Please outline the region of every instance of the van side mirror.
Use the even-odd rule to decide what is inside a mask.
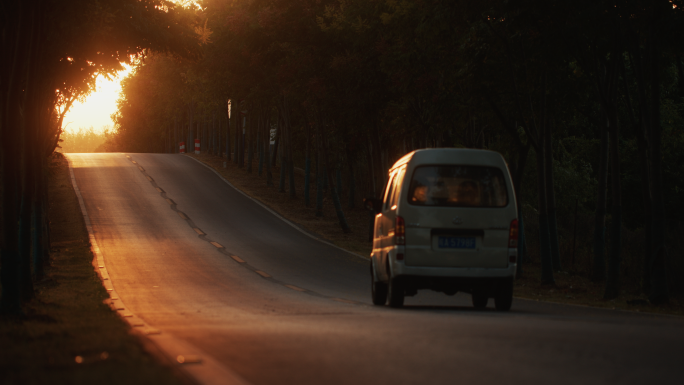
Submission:
[[[382,200],[375,198],[370,197],[364,199],[364,205],[367,209],[375,214],[380,213],[381,211],[382,204]]]

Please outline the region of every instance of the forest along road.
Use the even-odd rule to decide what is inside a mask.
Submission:
[[[205,357],[224,366],[250,384],[509,384],[611,384],[680,383],[684,375],[684,322],[682,318],[612,311],[515,299],[510,313],[499,313],[491,307],[481,312],[472,309],[469,294],[451,296],[425,291],[407,299],[405,309],[371,305],[368,261],[316,240],[289,225],[224,182],[214,172],[187,156],[159,154],[106,154],[67,154],[87,209],[112,285],[128,310],[165,335],[173,337],[199,349]]]

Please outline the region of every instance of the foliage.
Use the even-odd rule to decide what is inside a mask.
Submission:
[[[198,53],[198,41],[194,29],[194,12],[164,0],[37,0],[4,3],[0,9],[0,42],[4,60],[0,61],[0,146],[2,189],[2,239],[0,243],[0,282],[2,289],[0,300],[0,314],[22,314],[21,302],[33,298],[33,281],[43,276],[43,267],[49,263],[49,236],[46,223],[47,219],[46,160],[59,143],[64,115],[75,100],[82,99],[95,88],[95,80],[98,75],[110,76],[122,69],[121,63],[131,64],[142,59],[149,49],[191,59]]]
[[[111,129],[107,126],[104,127],[105,132],[96,132],[92,126],[87,129],[80,127],[77,132],[66,131],[61,135],[60,148],[61,146],[60,152],[65,153],[84,153],[101,152],[97,150],[104,145],[108,131]]]
[[[635,231],[661,223],[680,222],[684,209],[678,198],[684,189],[684,172],[681,168],[684,81],[681,40],[667,38],[682,35],[682,0],[571,1],[567,0],[454,1],[388,0],[254,0],[250,1],[206,0],[195,11],[196,29],[202,37],[201,56],[195,60],[182,60],[156,52],[149,55],[127,79],[117,113],[115,139],[127,151],[171,151],[168,143],[202,136],[196,125],[218,111],[223,115],[227,100],[244,100],[241,109],[248,109],[245,139],[247,152],[258,150],[263,121],[279,128],[279,148],[301,169],[314,158],[321,178],[344,180],[341,191],[351,198],[380,194],[388,166],[408,152],[419,148],[448,146],[492,149],[503,153],[518,183],[518,204],[540,215],[547,211],[557,216],[559,238],[572,238],[575,210],[582,216],[596,215],[598,223],[615,223],[609,238],[620,244],[620,223]],[[609,164],[610,184],[601,191],[601,156],[609,154],[601,145],[601,133],[610,131],[614,142]],[[644,242],[644,267],[649,265],[662,244],[652,244],[648,237]],[[221,135],[239,138],[237,119]],[[342,170],[343,178],[334,178],[319,171],[325,167]],[[553,186],[544,187],[543,168],[552,169]],[[619,264],[619,249],[613,243],[611,261]],[[664,201],[668,218],[661,219],[657,209]],[[239,142],[232,160],[242,153]],[[603,208],[597,197],[608,196]],[[540,157],[545,151],[551,155],[547,161]]]

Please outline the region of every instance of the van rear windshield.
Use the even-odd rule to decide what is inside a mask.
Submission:
[[[410,204],[422,206],[471,207],[505,207],[508,203],[508,195],[505,180],[502,171],[495,167],[458,165],[433,165],[417,167],[414,171],[410,185],[408,199]]]

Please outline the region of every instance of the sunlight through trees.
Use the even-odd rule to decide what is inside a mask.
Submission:
[[[49,228],[47,224],[47,197],[46,184],[47,160],[59,143],[64,115],[75,101],[93,91],[97,75],[111,76],[122,69],[122,63],[131,64],[144,56],[143,50],[150,49],[186,57],[197,55],[198,40],[192,28],[195,17],[194,13],[163,0],[37,0],[6,3],[0,8],[3,58],[0,62],[0,103],[3,107],[0,114],[2,199],[2,242],[0,246],[0,281],[2,289],[0,300],[0,314],[22,314],[21,303],[33,297],[33,280],[42,279],[44,267],[49,264]]]
[[[680,39],[684,26],[681,0],[570,1],[566,0],[461,1],[327,0],[207,0],[178,6],[164,1],[99,0],[96,6],[86,1],[41,1],[9,7],[3,47],[19,64],[7,59],[2,66],[3,112],[3,228],[5,240],[21,239],[44,194],[40,165],[58,143],[63,112],[74,99],[91,91],[95,74],[113,74],[123,61],[137,66],[123,82],[112,131],[101,150],[110,151],[177,153],[180,141],[190,150],[199,138],[202,151],[226,158],[251,173],[255,164],[266,185],[274,184],[272,171],[278,171],[279,189],[301,204],[319,207],[324,198],[334,201],[341,231],[368,231],[348,228],[344,212],[358,208],[362,197],[381,195],[389,166],[410,150],[433,147],[487,148],[503,153],[513,175],[521,222],[521,273],[528,262],[542,264],[541,283],[553,285],[555,273],[569,270],[606,283],[605,299],[616,298],[625,284],[646,294],[653,303],[667,302],[670,292],[684,293],[684,284],[674,277],[684,273],[684,255],[672,245],[682,227],[684,172],[680,170],[684,97],[683,46]],[[2,250],[2,311],[18,311],[22,293],[30,293],[31,258],[18,242],[5,241]],[[311,199],[308,191],[313,181],[328,195]],[[305,173],[305,185],[295,187],[295,172]]]

